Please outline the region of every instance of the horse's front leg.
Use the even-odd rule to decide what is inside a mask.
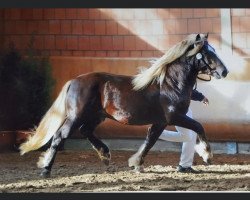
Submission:
[[[195,147],[196,152],[202,157],[204,162],[208,164],[212,163],[211,162],[211,158],[213,157],[210,146],[206,137],[205,132],[203,127],[200,123],[185,115],[174,115],[172,119],[171,124],[193,130],[193,131],[197,133],[197,143]]]
[[[164,124],[154,124],[148,129],[148,133],[146,139],[137,152],[129,158],[128,163],[129,167],[135,167],[135,170],[140,172],[141,166],[144,162],[144,159],[147,154],[156,142],[164,129],[166,126],[165,122]]]

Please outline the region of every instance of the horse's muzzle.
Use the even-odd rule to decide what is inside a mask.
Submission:
[[[229,72],[226,68],[222,73],[222,77],[225,78]]]

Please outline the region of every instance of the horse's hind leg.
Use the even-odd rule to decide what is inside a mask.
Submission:
[[[154,124],[149,128],[148,133],[145,142],[144,142],[136,153],[129,158],[128,163],[129,167],[135,167],[135,170],[140,170],[141,166],[144,162],[144,159],[150,149],[151,149],[158,139],[162,132],[166,126],[166,124]]]
[[[68,137],[76,128],[76,121],[72,119],[66,119],[62,126],[60,127],[53,137],[52,140],[50,148],[40,157],[38,162],[37,164],[39,168],[42,168],[41,176],[46,177],[44,178],[50,177],[50,175],[51,169],[55,159],[56,154],[58,150],[60,143]]]
[[[109,165],[110,159],[111,159],[111,155],[108,147],[99,139],[93,134],[89,134],[91,135],[87,136],[88,139],[91,143],[93,147],[97,152],[99,157],[101,160],[105,165]]]
[[[94,131],[97,126],[101,121],[102,120],[95,120],[90,126],[89,123],[84,124],[80,129],[80,132],[84,135],[85,135],[92,145],[95,150],[96,150],[98,155],[101,160],[105,165],[109,165],[110,159],[111,159],[111,155],[108,147],[99,139],[93,134]]]

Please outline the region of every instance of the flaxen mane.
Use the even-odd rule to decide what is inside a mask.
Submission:
[[[140,72],[134,77],[132,81],[133,87],[134,90],[138,90],[142,89],[146,87],[151,83],[152,83],[156,80],[160,85],[163,83],[166,71],[166,69],[167,65],[184,55],[190,46],[196,44],[194,48],[187,53],[187,56],[191,56],[195,54],[200,50],[203,45],[205,40],[206,40],[206,35],[204,34],[200,34],[200,40],[197,41],[196,38],[197,34],[191,34],[182,41],[178,43],[172,47],[160,58],[154,61],[151,67]]]

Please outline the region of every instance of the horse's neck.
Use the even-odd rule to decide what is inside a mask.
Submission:
[[[183,58],[181,58],[177,60],[170,65],[169,66],[166,75],[166,83],[172,85],[177,86],[178,92],[184,91],[188,89],[193,88],[196,81],[197,73],[193,65],[187,63],[185,59]]]
[[[160,87],[160,94],[162,99],[164,99],[164,102],[169,102],[171,105],[180,106],[184,113],[190,104],[192,91],[196,80],[197,73],[193,65],[188,64],[185,60],[183,62],[183,59],[178,59],[167,67],[165,76],[165,80]]]

